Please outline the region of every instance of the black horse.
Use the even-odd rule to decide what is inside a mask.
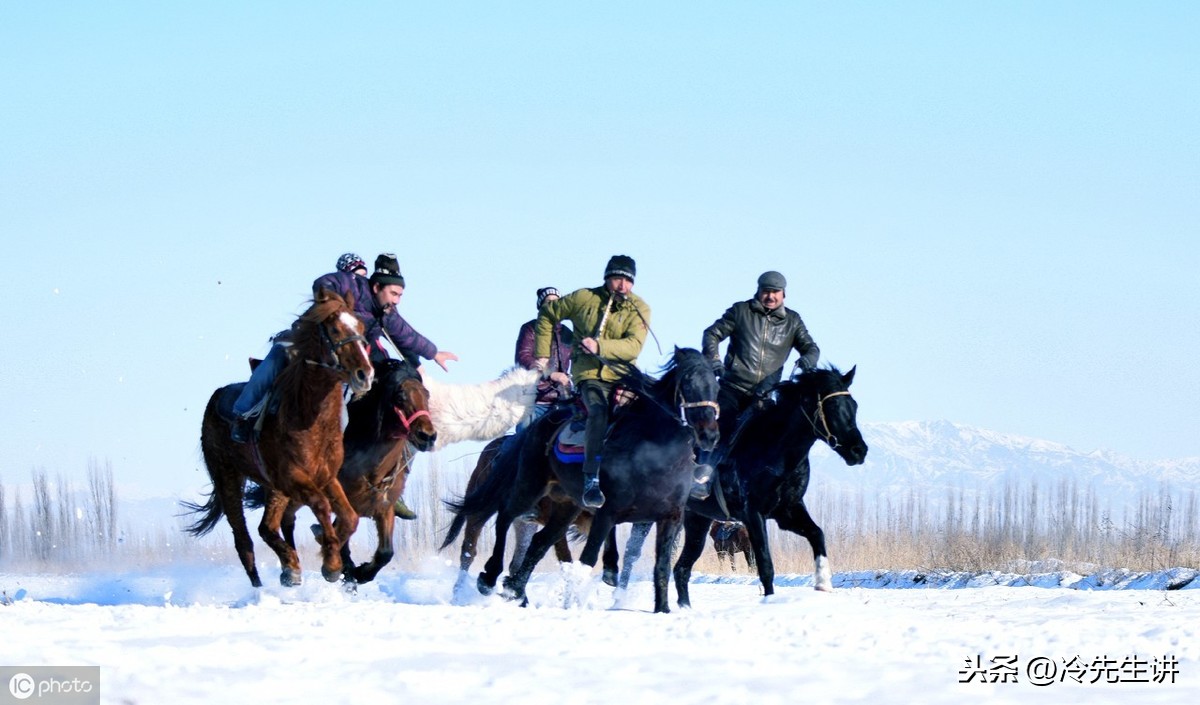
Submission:
[[[719,437],[716,398],[719,386],[709,364],[697,350],[676,348],[659,381],[634,370],[620,384],[636,392],[636,398],[615,414],[603,448],[600,479],[606,502],[594,514],[586,545],[578,560],[592,568],[615,523],[657,521],[655,580],[655,612],[669,612],[668,586],[671,558],[692,486],[695,448],[713,449]],[[533,537],[521,566],[504,580],[507,598],[525,601],[525,587],[534,568],[580,513],[583,478],[580,464],[560,461],[550,449],[566,414],[551,412],[525,430],[515,447],[499,455],[487,480],[457,502],[447,502],[456,515],[442,547],[449,546],[469,518],[484,520],[496,513],[494,551],[476,582],[481,592],[490,594],[503,567],[506,535],[513,520],[531,510],[543,495],[555,501],[543,528]]]
[[[369,583],[393,558],[394,503],[404,490],[414,451],[429,451],[433,446],[437,436],[428,409],[428,394],[414,364],[404,359],[375,360],[375,383],[371,390],[348,404],[348,424],[343,433],[344,460],[337,477],[350,503],[358,514],[374,519],[378,541],[376,550],[370,561],[356,565],[352,559],[349,540],[341,548],[345,581],[353,583]],[[285,512],[282,528],[285,539],[294,546],[295,513],[301,505],[295,504]],[[263,488],[255,486],[247,491],[245,501],[249,508],[261,507],[264,497]],[[323,541],[323,534],[316,524],[312,529],[319,541]]]
[[[766,518],[775,519],[780,528],[805,536],[813,549],[815,564],[814,588],[827,591],[832,588],[823,532],[810,516],[803,499],[810,478],[809,451],[817,439],[825,441],[849,466],[863,463],[869,450],[856,424],[857,404],[848,390],[856,369],[843,374],[836,369],[809,370],[793,380],[782,383],[775,388],[776,400],[750,412],[731,439],[723,439],[717,451],[717,478],[731,516],[747,526],[764,595],[773,595],[774,570],[766,534]],[[692,568],[703,551],[712,521],[729,519],[720,511],[715,494],[709,499],[689,502],[683,549],[673,571],[680,607],[690,607],[688,587]]]

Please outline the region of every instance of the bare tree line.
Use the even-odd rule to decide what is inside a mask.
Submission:
[[[941,570],[1029,572],[1068,570],[1083,573],[1108,567],[1141,571],[1200,566],[1200,498],[1195,490],[1177,492],[1164,483],[1156,492],[1142,492],[1128,509],[1117,512],[1102,504],[1095,492],[1071,477],[1047,485],[1007,483],[998,488],[970,491],[961,488],[931,492],[913,489],[897,494],[874,491],[835,491],[814,487],[806,499],[811,513],[825,531],[834,570]],[[44,470],[33,471],[28,500],[19,491],[0,484],[0,569],[16,567],[153,566],[184,560],[236,565],[229,532],[219,530],[202,542],[183,535],[179,518],[164,516],[160,527],[132,536],[118,527],[118,501],[111,464],[90,463],[86,492],[78,492],[60,477],[52,484]],[[462,494],[466,472],[448,472],[435,455],[412,472],[406,498],[419,515],[418,521],[397,523],[395,565],[401,570],[421,569],[432,558],[457,565],[457,546],[436,552],[451,518],[441,500]],[[777,573],[806,573],[812,570],[812,553],[806,541],[768,523]],[[374,550],[374,531],[360,531],[353,540],[355,555],[364,558]],[[697,569],[716,573],[721,567],[710,547]],[[317,551],[306,531],[298,531],[301,551]],[[481,536],[480,554],[491,553],[491,527]],[[267,560],[270,552],[260,552],[260,561]]]

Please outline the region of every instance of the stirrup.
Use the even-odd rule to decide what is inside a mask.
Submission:
[[[713,475],[713,469],[711,465],[705,464],[695,464],[693,471],[693,478],[696,484],[707,484],[711,479]]]
[[[600,488],[598,475],[587,475],[584,480],[582,500],[585,507],[592,508],[597,508],[602,507],[606,499]]]

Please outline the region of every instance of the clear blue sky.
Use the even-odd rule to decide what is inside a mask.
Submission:
[[[1200,51],[1200,5],[1192,3],[558,3],[6,3],[0,10],[0,231],[8,301],[0,310],[6,352],[1,370],[0,483],[25,483],[34,468],[82,478],[90,460],[112,463],[120,486],[179,493],[205,483],[198,448],[201,412],[213,388],[247,377],[246,359],[303,309],[310,285],[344,251],[397,253],[409,284],[401,311],[418,330],[463,359],[443,381],[482,382],[509,366],[517,327],[534,314],[534,289],[596,285],[609,254],[628,253],[638,261],[636,291],[649,301],[661,345],[699,345],[701,331],[735,301],[749,297],[759,272],[777,268],[790,279],[787,303],[801,313],[830,363],[859,369],[855,389],[862,421],[945,420],[1150,459],[1200,455]],[[650,342],[641,362],[652,369],[665,359]]]

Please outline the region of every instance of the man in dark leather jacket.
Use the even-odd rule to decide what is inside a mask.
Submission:
[[[703,332],[702,353],[712,361],[720,376],[720,390],[718,401],[720,408],[720,431],[722,440],[731,439],[736,427],[738,416],[781,379],[783,366],[792,350],[801,354],[796,366],[806,370],[815,367],[821,353],[798,313],[784,306],[786,279],[779,272],[767,271],[758,278],[758,287],[754,298],[734,304],[716,321]],[[719,355],[719,344],[728,337],[729,343],[722,366]]]

